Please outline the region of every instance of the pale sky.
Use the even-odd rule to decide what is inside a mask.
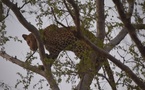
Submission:
[[[11,13],[9,17],[8,17],[6,21],[7,29],[6,27],[7,35],[8,36],[15,36],[20,37],[18,38],[24,42],[22,43],[18,42],[14,42],[13,40],[7,42],[5,46],[6,53],[7,53],[12,56],[17,56],[17,58],[22,60],[24,61],[26,60],[25,56],[26,58],[26,53],[30,50],[26,43],[23,39],[21,35],[25,33],[26,34],[30,33],[18,22],[18,21],[15,17],[12,12],[9,13]],[[0,67],[0,82],[3,82],[7,84],[13,88],[10,89],[15,90],[23,90],[22,85],[19,85],[17,89],[14,88],[14,87],[16,83],[17,79],[20,79],[20,76],[16,74],[18,72],[23,73],[21,74],[26,75],[26,70],[25,70],[19,66],[16,65],[11,63],[12,62],[7,61],[0,57],[0,62],[1,60]],[[71,84],[65,84],[67,83],[63,82],[59,85],[60,89],[61,90],[71,90],[71,86],[74,84],[69,83]],[[40,79],[44,78],[39,75],[35,75],[35,76],[32,82],[31,87],[32,85],[37,83],[39,79]],[[27,17],[28,20],[32,22],[30,23],[35,23],[35,24],[32,25],[36,25],[36,24],[35,19],[34,17]],[[106,84],[103,84],[102,86],[104,90],[111,90],[111,89],[109,86],[108,88]],[[45,28],[48,24],[48,23],[50,24],[51,23],[44,19],[45,20],[43,26],[41,26]],[[106,4],[111,5],[112,5],[112,1],[110,0],[109,2],[105,1]],[[41,61],[37,60],[33,63],[37,63]],[[47,90],[47,88],[43,89],[41,90]],[[120,90],[125,90],[122,88],[120,88]],[[31,88],[28,89],[31,90],[32,90],[32,86]],[[38,88],[34,89],[34,90],[38,90],[36,89]],[[95,88],[92,90],[96,90]],[[63,78],[65,79],[64,76]],[[35,55],[37,55],[36,53]],[[1,86],[0,89],[1,90]],[[44,86],[45,88],[45,85]]]

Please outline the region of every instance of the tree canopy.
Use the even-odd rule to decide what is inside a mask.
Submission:
[[[46,80],[48,89],[56,90],[60,90],[59,84],[62,83],[63,76],[67,78],[65,82],[75,84],[69,89],[78,90],[88,90],[89,86],[90,90],[103,90],[105,86],[113,90],[118,90],[124,88],[127,90],[143,90],[145,87],[145,34],[145,26],[144,22],[145,10],[145,0],[0,0],[0,48],[0,56],[9,61],[27,70],[27,75],[24,77],[22,73],[18,72],[18,75],[22,78],[17,81],[15,86],[16,88],[19,84],[23,84],[23,88],[28,90],[35,73],[45,78],[40,80],[37,84],[33,85],[33,87],[40,85],[39,89],[43,89],[42,83]],[[71,27],[75,28],[78,38],[83,41],[93,49],[97,57],[95,64],[96,65],[95,72],[91,73],[84,73],[84,76],[80,78],[77,72],[76,67],[80,60],[77,56],[73,55],[68,51],[62,51],[54,62],[50,64],[46,62],[46,59],[50,61],[52,60],[46,55],[48,54],[45,50],[45,48],[39,32],[40,30],[45,28],[44,25],[48,26],[54,24],[60,27]],[[6,46],[9,41],[16,42],[16,43],[21,42],[23,46],[23,44],[21,39],[17,36],[7,36],[8,31],[6,21],[10,21],[14,17],[16,17],[20,24],[28,31],[32,33],[37,41],[38,51],[33,53],[33,52],[29,50],[24,59],[19,58],[18,59],[19,55],[13,56],[7,53],[7,48]],[[0,87],[9,90],[10,86],[4,83],[5,82],[0,82]],[[39,61],[37,64],[33,64],[36,59]],[[82,31],[84,30],[89,30],[86,32]],[[14,31],[17,33],[18,29]],[[31,21],[30,18],[34,18]],[[38,54],[39,55],[33,55]]]

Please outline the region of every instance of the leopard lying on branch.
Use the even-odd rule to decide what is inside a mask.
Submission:
[[[45,47],[49,52],[49,57],[53,59],[56,59],[60,52],[64,50],[69,50],[74,52],[76,56],[80,58],[81,60],[81,61],[79,65],[79,70],[81,73],[86,72],[89,68],[89,70],[94,68],[96,61],[97,56],[91,48],[91,47],[87,45],[88,44],[78,38],[77,35],[77,31],[76,33],[75,27],[63,27],[59,28],[59,27],[53,24],[43,29],[45,30],[40,30],[40,34],[43,41],[43,43]],[[38,47],[37,44],[36,40],[32,33],[28,34],[30,35],[23,34],[22,36],[29,46],[32,51],[36,51]],[[95,42],[95,36],[90,32],[86,30],[84,30],[83,33],[85,35],[93,42]]]

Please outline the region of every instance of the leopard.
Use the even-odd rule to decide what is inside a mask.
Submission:
[[[64,27],[58,27],[57,25],[51,24],[53,25],[50,25],[44,29],[39,31],[40,33],[41,38],[45,47],[48,52],[49,50],[49,55],[52,59],[56,59],[61,51],[65,51],[68,50],[74,52],[77,57],[81,59],[79,65],[78,73],[79,71],[82,74],[86,73],[88,69],[96,67],[95,66],[95,61],[97,57],[97,56],[94,51],[86,42],[82,40],[77,36],[77,32],[74,26]],[[32,33],[28,34],[30,35],[24,34],[22,36],[27,43],[30,48],[32,51],[36,51],[38,48],[38,46],[35,38],[33,34]],[[94,39],[95,37],[91,32],[86,30],[84,34],[86,34],[88,38],[94,42],[96,41]],[[81,74],[80,76],[82,76]]]

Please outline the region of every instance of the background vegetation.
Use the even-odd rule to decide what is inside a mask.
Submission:
[[[118,90],[123,88],[127,90],[143,90],[145,87],[145,50],[145,26],[144,22],[145,12],[145,0],[40,0],[4,0],[0,0],[0,47],[1,47],[0,56],[13,63],[18,65],[23,68],[27,70],[26,76],[19,72],[18,71],[18,76],[21,78],[17,80],[15,87],[16,89],[21,83],[24,89],[29,89],[32,80],[36,73],[44,77],[46,79],[40,79],[37,83],[33,85],[33,88],[38,87],[37,89],[42,89],[46,87],[53,90],[60,90],[59,84],[63,82],[62,81],[63,77],[67,78],[65,82],[74,84],[69,89],[84,90],[88,90],[83,86],[86,86],[86,83],[82,83],[85,81],[92,83],[87,83],[87,86],[91,85],[90,89],[95,90],[101,90],[107,87],[113,90]],[[87,43],[90,47],[94,49],[96,53],[99,53],[102,59],[96,63],[102,67],[100,68],[96,68],[96,75],[87,79],[89,77],[79,78],[75,69],[76,61],[76,56],[72,57],[72,54],[66,54],[66,52],[61,53],[58,58],[52,66],[48,68],[44,71],[39,69],[38,65],[43,64],[46,69],[47,65],[44,60],[46,58],[45,53],[44,47],[39,35],[38,30],[44,28],[43,25],[48,22],[47,26],[51,24],[57,24],[62,27],[63,26],[75,26],[78,33],[79,37]],[[14,43],[18,43],[23,41],[17,36],[13,35],[9,36],[7,35],[8,31],[7,29],[8,25],[4,22],[11,20],[14,16],[18,19],[19,23],[23,25],[26,29],[34,34],[38,42],[39,50],[38,55],[34,55],[30,58],[29,56],[33,54],[30,50],[25,56],[25,60],[29,59],[29,63],[26,63],[24,59],[18,58],[18,55],[13,56],[7,53],[7,49],[6,44],[11,41]],[[81,32],[81,27],[85,28],[91,32],[96,36],[97,44],[96,44],[87,38]],[[1,80],[0,85],[1,87],[8,90],[12,88]],[[27,17],[34,17],[33,22]],[[35,63],[36,58],[40,62]],[[44,81],[47,86],[43,86]],[[15,30],[14,34],[15,33],[20,30]],[[18,47],[12,48],[14,49]],[[65,84],[63,87],[65,88]]]

